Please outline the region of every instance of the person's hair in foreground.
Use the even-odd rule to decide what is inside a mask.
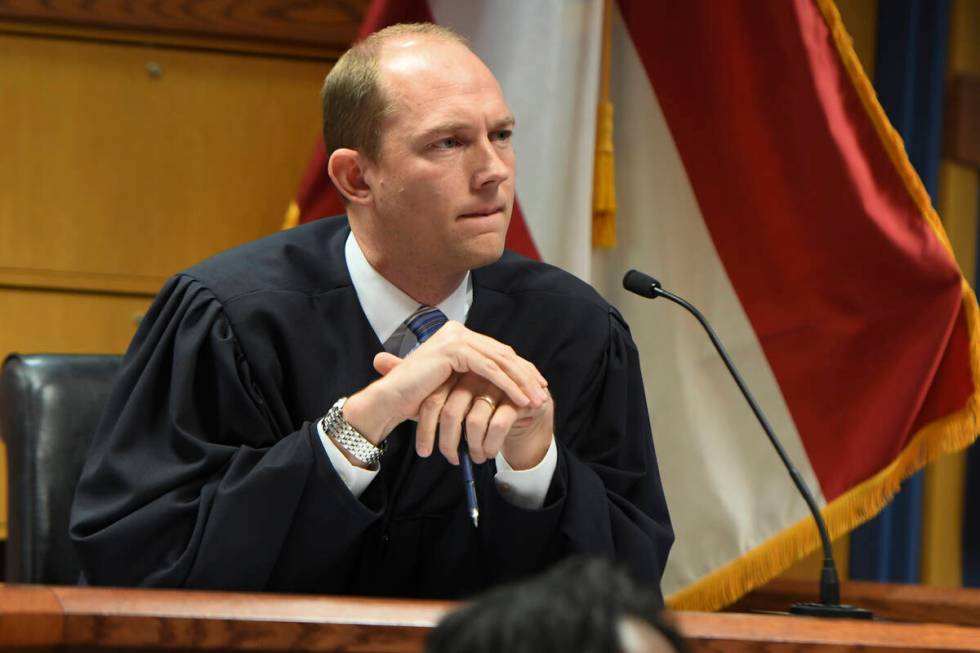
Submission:
[[[686,651],[685,644],[677,631],[663,619],[660,594],[637,585],[622,571],[603,559],[573,558],[532,579],[492,590],[445,617],[432,632],[427,642],[426,653],[632,653],[642,651]]]

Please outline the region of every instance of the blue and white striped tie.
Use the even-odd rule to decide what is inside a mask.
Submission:
[[[442,311],[437,308],[429,306],[421,306],[416,312],[405,321],[406,326],[416,337],[420,346],[448,321],[447,317]]]

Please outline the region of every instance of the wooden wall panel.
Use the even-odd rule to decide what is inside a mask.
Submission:
[[[152,2],[125,0],[4,0],[0,5],[0,18],[20,21],[35,25],[66,25],[110,29],[137,30],[156,42],[173,35],[204,37],[221,41],[218,47],[234,47],[230,40],[245,40],[254,46],[258,44],[300,46],[339,56],[354,39],[371,0],[156,0]]]
[[[211,43],[204,49],[144,46],[135,39],[102,41],[102,32],[85,32],[70,37],[45,31],[14,33],[0,25],[0,325],[0,359],[11,352],[123,352],[135,330],[136,320],[168,275],[218,251],[278,230],[320,131],[319,89],[329,61],[216,51],[228,43]],[[6,537],[6,461],[0,445],[0,540]],[[2,8],[93,7],[112,3],[7,3]]]
[[[151,301],[149,297],[7,288],[0,289],[0,357],[12,352],[34,353],[43,352],[72,353],[123,353],[135,332],[137,321],[146,311]]]
[[[0,150],[0,177],[5,183],[0,198],[0,282],[154,292],[167,275],[219,250],[277,230],[319,132],[318,88],[329,65],[322,62],[85,42],[72,40],[0,35],[0,125],[4,125],[4,145]],[[25,272],[51,271],[49,279],[26,276]],[[151,65],[159,66],[159,77],[147,71]]]

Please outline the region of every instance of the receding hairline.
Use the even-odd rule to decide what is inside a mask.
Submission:
[[[342,55],[325,79],[320,93],[324,120],[324,138],[328,156],[337,148],[350,147],[361,150],[369,159],[377,159],[380,155],[380,136],[381,126],[395,110],[395,102],[389,91],[386,76],[382,71],[381,60],[388,46],[397,41],[409,41],[420,38],[443,44],[455,44],[463,47],[476,57],[466,38],[449,28],[431,23],[401,23],[384,28],[356,43]],[[339,132],[330,128],[328,117],[338,118],[328,107],[328,96],[332,82],[338,82],[347,90],[341,93],[346,97],[340,114],[344,116]],[[364,129],[357,127],[358,120],[352,117],[358,114],[349,112],[355,107],[368,110],[368,114],[361,123]],[[353,97],[348,94],[355,86],[360,88]],[[328,133],[333,134],[337,138],[328,138]]]
[[[447,30],[447,34],[452,34],[455,38],[446,37],[442,32],[430,33],[397,33],[390,35],[379,41],[373,53],[373,61],[378,89],[385,102],[387,113],[393,111],[394,99],[388,87],[390,74],[395,71],[386,68],[386,64],[401,57],[408,59],[432,59],[432,53],[424,47],[428,44],[445,45],[452,47],[461,47],[485,68],[493,77],[493,74],[482,60],[472,49],[464,37]],[[411,49],[417,45],[419,49]],[[404,46],[403,50],[398,46]]]
[[[376,56],[379,49],[392,40],[405,37],[429,37],[456,43],[472,51],[471,45],[468,39],[450,28],[432,23],[425,22],[423,23],[401,23],[392,25],[372,33],[354,45],[351,49],[364,48],[370,50]]]

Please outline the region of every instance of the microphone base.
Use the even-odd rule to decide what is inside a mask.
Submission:
[[[849,605],[833,604],[826,604],[815,602],[803,602],[794,604],[790,608],[790,613],[795,615],[828,618],[845,618],[867,620],[873,619],[873,613],[869,610]]]

